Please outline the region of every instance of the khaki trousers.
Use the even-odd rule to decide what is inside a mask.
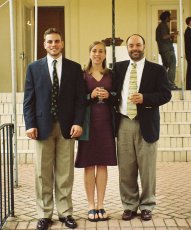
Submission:
[[[123,116],[121,119],[118,136],[118,144],[117,142],[118,150],[119,178],[120,194],[124,210],[128,209],[133,211],[137,211],[138,207],[141,210],[147,209],[152,210],[156,204],[155,199],[156,175],[156,160],[157,146],[157,142],[151,143],[147,143],[143,138],[140,130],[139,121],[135,120],[131,120]],[[141,196],[140,194],[138,180],[138,175],[140,176],[140,180],[142,189]]]
[[[74,139],[64,139],[61,133],[60,126],[58,122],[53,124],[53,128],[51,133],[49,137],[45,140],[40,141],[36,141],[36,152],[35,175],[36,192],[37,206],[37,211],[40,218],[51,218],[53,214],[54,204],[53,193],[53,189],[55,194],[55,201],[59,217],[63,217],[72,214],[73,209],[72,204],[72,200],[71,196],[74,176]]]

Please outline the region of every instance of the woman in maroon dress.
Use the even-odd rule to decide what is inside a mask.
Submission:
[[[87,67],[84,73],[84,78],[86,83],[87,97],[87,106],[90,111],[88,132],[89,136],[87,140],[79,140],[78,145],[78,150],[75,165],[75,167],[84,168],[84,180],[89,208],[88,215],[88,221],[108,220],[108,216],[103,205],[108,175],[107,172],[107,166],[113,166],[117,165],[115,140],[113,127],[114,121],[112,114],[112,99],[114,95],[112,91],[112,78],[111,71],[106,66],[106,48],[104,43],[100,42],[94,42],[89,49],[89,55],[90,59]],[[97,205],[95,202],[95,191],[97,195]]]

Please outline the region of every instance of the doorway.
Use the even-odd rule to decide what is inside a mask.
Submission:
[[[53,27],[57,29],[62,33],[64,43],[65,45],[65,22],[64,11],[64,7],[38,7],[38,36],[37,41],[38,39],[37,50],[37,59],[41,58],[45,56],[46,56],[46,50],[45,50],[43,45],[44,41],[43,34],[44,36],[44,33],[48,28]],[[65,49],[63,49],[63,56],[65,56]]]
[[[24,86],[26,71],[28,64],[32,62],[33,60],[33,53],[34,47],[33,43],[34,39],[34,28],[32,25],[33,19],[34,21],[33,12],[33,6],[26,4],[24,4],[22,10],[23,10],[21,15],[24,15],[24,20],[22,20],[22,24],[21,28],[23,28],[22,32],[23,34],[23,42],[21,52],[19,53],[20,63],[20,67],[18,71],[21,77],[18,80],[18,91],[22,91],[24,90]],[[43,57],[46,56],[46,51],[44,48],[43,44],[44,42],[43,37],[45,30],[46,30],[50,27],[54,27],[58,29],[62,34],[63,35],[63,39],[65,42],[65,20],[64,7],[60,6],[61,7],[38,7],[38,25],[37,58],[38,59]],[[63,57],[65,54],[65,49],[63,49],[62,54],[63,52]]]
[[[173,32],[180,31],[179,20],[179,8],[178,4],[173,4],[171,5],[162,5],[164,6],[158,5],[152,5],[151,10],[151,19],[152,17],[151,23],[152,33],[151,38],[152,36],[151,43],[151,60],[156,63],[161,64],[162,64],[161,58],[159,52],[158,53],[158,48],[155,37],[155,33],[157,25],[160,23],[160,18],[159,20],[160,14],[164,11],[169,11],[171,14],[171,20],[169,24],[170,32]],[[175,39],[173,43],[175,49],[176,61],[176,76],[175,83],[179,86],[181,85],[180,66],[180,38],[178,34],[176,41]]]

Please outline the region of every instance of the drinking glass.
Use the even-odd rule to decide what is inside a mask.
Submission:
[[[102,99],[98,97],[98,102],[99,104],[104,103],[103,99]],[[101,91],[105,88],[103,87],[99,87],[99,92],[103,92]]]

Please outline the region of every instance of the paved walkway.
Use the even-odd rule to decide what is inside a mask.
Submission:
[[[105,208],[111,218],[109,221],[93,223],[86,220],[87,216],[87,202],[83,185],[83,169],[75,169],[75,179],[73,193],[74,216],[77,220],[78,224],[78,229],[91,230],[120,230],[131,229],[135,230],[146,229],[153,230],[151,229],[163,230],[165,229],[174,230],[178,229],[185,230],[191,229],[191,162],[187,163],[157,163],[157,205],[153,213],[153,217],[151,221],[147,221],[145,222],[141,221],[140,216],[130,221],[125,221],[121,220],[121,215],[123,211],[121,204],[118,187],[118,172],[117,167],[109,167],[109,179],[106,193]],[[28,229],[32,230],[36,228],[37,218],[34,191],[34,169],[33,165],[19,165],[19,187],[15,189],[15,217],[9,218],[4,228],[5,229],[9,229],[24,230]],[[59,230],[67,228],[58,220],[56,210],[53,217],[53,223],[50,229]]]

